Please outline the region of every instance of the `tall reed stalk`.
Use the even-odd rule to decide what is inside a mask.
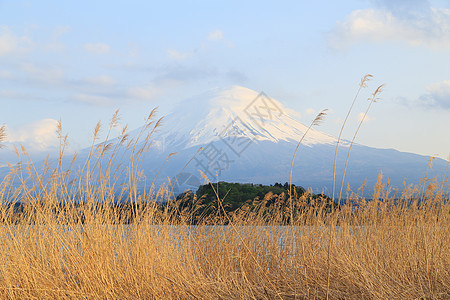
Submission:
[[[379,94],[381,93],[384,87],[384,84],[382,84],[373,92],[372,96],[368,99],[369,103],[367,108],[355,132],[351,142],[348,150],[345,164],[343,173],[338,202],[341,203],[342,192],[345,180],[346,172],[351,149],[353,145],[357,135],[373,103],[377,102]]]
[[[336,169],[336,165],[338,149],[342,134],[349,116],[357,99],[362,88],[368,87],[367,86],[367,82],[373,77],[371,74],[367,74],[361,79],[358,90],[349,109],[341,127],[336,144],[336,146],[333,165],[333,177],[332,196],[333,203],[335,199],[335,185]],[[340,200],[338,204],[340,205]]]
[[[322,122],[325,117],[327,113],[327,109],[324,109],[316,116],[301,138],[297,144],[296,149],[295,149],[291,163],[290,169],[289,184],[289,196],[291,200],[291,202],[293,201],[292,196],[292,179],[293,167],[295,159],[295,157],[299,148],[299,147],[306,136],[307,134],[313,126],[318,126]],[[293,213],[293,210],[290,212]],[[291,207],[292,209],[292,204]],[[291,218],[292,220],[292,215]]]

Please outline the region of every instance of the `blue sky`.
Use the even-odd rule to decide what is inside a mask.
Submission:
[[[146,115],[158,105],[161,115],[169,113],[179,101],[214,88],[238,85],[261,91],[300,113],[300,121],[306,124],[323,108],[329,108],[329,115],[320,130],[336,136],[357,88],[361,77],[370,72],[374,77],[359,99],[345,135],[350,140],[359,118],[368,103],[364,100],[381,84],[387,84],[380,100],[373,106],[357,140],[361,144],[447,158],[450,151],[450,2],[414,0],[296,1],[271,2],[261,1],[125,1],[0,1],[0,124],[7,124],[9,142],[25,145],[33,153],[51,151],[58,143],[55,132],[57,120],[61,119],[64,129],[69,135],[71,149],[76,150],[89,145],[94,127],[99,119],[106,125],[116,109],[120,109],[122,120],[132,129],[142,125]]]

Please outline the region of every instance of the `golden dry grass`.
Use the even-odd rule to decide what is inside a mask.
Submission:
[[[269,217],[263,212],[222,215],[231,225],[189,226],[191,211],[180,211],[174,206],[162,206],[156,203],[171,187],[139,194],[137,186],[141,183],[140,161],[161,121],[155,120],[153,111],[138,138],[129,140],[125,132],[117,140],[117,144],[95,144],[101,125],[96,126],[91,151],[82,169],[76,171],[64,166],[62,157],[53,168],[49,164],[37,169],[27,157],[26,150],[16,151],[22,160],[20,168],[11,166],[11,173],[3,180],[0,190],[0,298],[8,299],[311,299],[328,297],[334,299],[450,299],[450,209],[447,178],[440,182],[425,179],[420,187],[406,187],[402,193],[394,196],[380,175],[371,202],[351,194],[353,202],[329,213],[321,206],[302,206],[303,198],[295,198],[294,212],[288,210],[272,211]],[[128,168],[117,169],[118,162],[123,161],[121,147],[130,152]],[[130,204],[126,210],[116,202],[118,190]],[[61,158],[67,143],[60,124]],[[120,185],[118,178],[128,178]],[[291,216],[288,224],[282,221]],[[116,117],[110,128],[118,121]]]

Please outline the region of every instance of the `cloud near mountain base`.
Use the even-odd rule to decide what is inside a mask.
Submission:
[[[37,152],[53,150],[59,145],[59,141],[56,132],[58,121],[54,119],[43,119],[29,123],[28,123],[16,128],[11,127],[7,126],[7,142],[14,144],[19,144],[24,146],[28,151],[33,152]]]

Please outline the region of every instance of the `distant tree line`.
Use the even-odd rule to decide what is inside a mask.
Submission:
[[[337,208],[337,206],[328,196],[321,194],[314,194],[307,191],[301,186],[292,185],[292,199],[289,194],[290,190],[289,183],[282,184],[278,183],[271,185],[218,182],[200,186],[196,192],[189,190],[179,195],[175,200],[165,203],[165,206],[176,207],[176,211],[186,214],[188,211],[193,224],[206,223],[216,224],[219,219],[226,224],[229,220],[223,217],[225,213],[232,218],[238,216],[259,214],[259,220],[271,218],[276,214],[279,218],[278,223],[289,223],[289,219],[305,210],[310,210],[312,206],[319,208],[325,213]],[[291,210],[294,210],[291,215]]]
[[[159,219],[169,221],[175,224],[227,224],[232,220],[242,221],[255,220],[255,223],[265,223],[290,224],[290,220],[299,216],[306,211],[317,211],[317,213],[327,213],[337,208],[336,204],[327,196],[306,191],[303,187],[293,185],[291,190],[288,183],[271,185],[218,182],[200,186],[196,192],[189,190],[179,195],[175,199],[164,202],[149,201],[145,195],[139,195],[136,202],[116,199],[111,201],[101,202],[92,201],[84,202],[75,201],[68,203],[63,203],[51,201],[4,203],[3,211],[8,212],[0,217],[0,223],[8,223],[17,224],[25,222],[31,224],[38,222],[33,219],[39,212],[61,217],[65,215],[65,222],[83,224],[88,223],[103,216],[103,220],[117,224],[130,224],[143,215],[151,213],[155,222]],[[292,189],[292,196],[288,195]]]

